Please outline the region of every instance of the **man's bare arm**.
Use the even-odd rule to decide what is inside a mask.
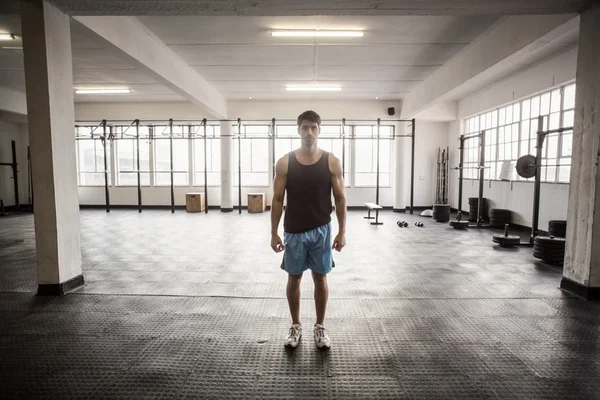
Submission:
[[[330,165],[333,193],[335,200],[337,220],[338,218],[339,231],[334,243],[333,248],[339,251],[346,245],[345,237],[346,229],[346,221],[347,211],[345,194],[344,189],[343,170],[339,159],[333,156],[331,158]]]
[[[279,252],[283,250],[283,244],[278,234],[278,228],[283,211],[283,207],[287,177],[288,160],[288,156],[285,156],[277,162],[276,169],[276,173],[274,183],[274,192],[271,207],[271,237],[272,235],[271,246],[275,252]]]

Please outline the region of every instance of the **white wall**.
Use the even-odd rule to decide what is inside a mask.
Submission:
[[[28,200],[28,172],[27,149],[29,142],[27,127],[25,124],[18,124],[4,121],[0,121],[0,163],[12,163],[12,154],[11,141],[16,141],[17,158],[19,178],[19,196],[20,204],[27,204]],[[12,168],[8,166],[0,166],[0,199],[3,199],[5,206],[10,206],[15,205],[14,184]]]
[[[268,122],[273,118],[295,120],[299,114],[306,110],[311,109],[319,113],[324,120],[346,118],[350,124],[352,119],[366,119],[374,121],[378,118],[385,119],[397,119],[402,105],[398,102],[380,101],[338,101],[300,100],[298,101],[233,101],[228,104],[231,119],[263,119]],[[190,103],[79,103],[75,104],[76,121],[99,121],[103,119],[132,121],[137,118],[141,120],[168,120],[168,118],[200,121],[206,116],[199,108]],[[426,164],[432,159],[424,156],[428,150],[428,146],[438,141],[445,146],[447,139],[447,123],[426,123],[421,133],[421,123],[417,122],[417,155],[416,171],[421,170],[422,181],[417,174],[415,182],[415,206],[429,206],[433,201],[430,172],[435,166]],[[143,204],[152,205],[170,205],[170,187],[160,188],[143,188]],[[110,187],[111,204],[137,205],[137,188]],[[361,206],[366,202],[375,200],[375,188],[347,188],[348,206]],[[104,187],[79,187],[80,204],[104,204]],[[272,194],[272,187],[242,187],[242,204],[247,206],[247,193],[258,192],[267,193],[267,201],[270,205]],[[191,191],[204,191],[204,187],[175,187],[176,205],[185,205],[185,193]],[[393,207],[394,187],[380,189],[380,205]],[[209,188],[208,205],[220,205],[220,188]],[[410,185],[410,168],[406,168],[403,178],[393,177],[391,181]],[[395,107],[397,115],[390,117],[387,113],[388,107]],[[234,187],[234,205],[238,205],[238,188]],[[409,150],[409,139],[399,139],[406,141]]]
[[[563,85],[575,79],[577,56],[577,48],[571,48],[493,84],[486,88],[459,101],[459,121],[451,122],[449,128],[449,141],[451,148],[451,166],[458,166],[458,153],[459,137],[462,131],[461,125],[463,119],[530,96],[556,86]],[[532,222],[533,196],[533,182],[516,182],[486,181],[484,187],[484,197],[489,199],[491,208],[501,208],[513,210],[513,223],[531,227]],[[548,221],[554,219],[566,219],[567,213],[569,184],[542,183],[541,194],[539,229],[548,230]],[[478,180],[464,180],[462,210],[468,212],[468,198],[478,196]],[[451,171],[450,189],[451,193],[451,204],[455,209],[458,205],[458,171]]]
[[[448,138],[449,123],[445,122],[433,122],[420,120],[416,120],[415,145],[415,189],[414,206],[426,206],[430,207],[435,201],[436,168],[437,162],[437,149],[441,147],[443,151],[449,145]],[[405,192],[410,197],[410,184]],[[409,151],[407,159],[409,163],[410,153]],[[406,144],[409,145],[408,139]],[[409,174],[410,176],[410,169],[408,169]]]
[[[554,55],[491,85],[459,101],[458,110],[458,117],[462,119],[533,95],[555,86],[567,83],[575,79],[577,60],[577,45],[567,50]]]

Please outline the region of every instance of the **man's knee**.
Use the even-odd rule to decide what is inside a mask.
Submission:
[[[291,273],[288,277],[288,284],[293,287],[299,287],[301,282],[302,276],[303,275],[291,275]]]
[[[317,285],[326,285],[327,281],[327,275],[325,274],[320,274],[313,272],[312,273],[313,280],[316,286]]]

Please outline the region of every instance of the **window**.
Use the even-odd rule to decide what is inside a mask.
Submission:
[[[549,130],[574,126],[575,84],[571,84],[521,101],[466,120],[465,129],[467,135],[485,130],[485,179],[497,179],[503,163],[507,161],[514,167],[518,158],[527,154],[536,155],[536,148],[538,125],[538,118],[543,116],[543,130]],[[572,129],[559,134],[548,134],[544,143],[541,178],[544,182],[569,182],[572,144]],[[480,146],[476,139],[471,139],[465,143],[465,167],[477,166],[478,157],[474,153],[474,146]],[[464,170],[464,178],[477,178],[476,170]],[[532,180],[523,178],[515,174],[517,180]]]
[[[155,186],[171,186],[171,151],[170,126],[155,126],[153,136],[154,152]],[[173,138],[173,184],[176,186],[189,186],[189,127],[185,126],[172,126]]]
[[[76,142],[77,150],[78,184],[81,186],[105,186],[105,178],[104,173],[105,169],[104,158],[104,150],[103,141],[99,138],[98,130],[94,131],[95,134],[92,136],[93,127],[76,127],[76,132],[78,139]],[[108,146],[106,149],[107,156],[108,184],[111,185],[111,142],[107,140],[106,145]]]
[[[137,143],[135,127],[125,126],[115,126],[113,129],[116,156],[117,176],[117,185],[124,186],[137,186]],[[141,186],[150,186],[150,149],[149,134],[150,128],[147,126],[139,126],[139,133],[140,137],[139,141],[140,145],[139,152],[140,176]]]
[[[367,187],[376,186],[377,178],[377,126],[354,126],[355,147],[355,162],[354,185],[358,187]],[[379,177],[379,184],[383,187],[390,187],[390,162],[394,131],[394,126],[380,126]]]
[[[207,186],[221,186],[221,181],[220,177],[221,161],[220,130],[219,125],[207,125],[206,132],[207,137],[206,144]],[[204,139],[203,141],[204,129],[203,125],[191,128],[195,130],[196,139],[194,141],[194,186],[204,186],[204,172],[205,162]]]
[[[463,177],[467,179],[474,179],[478,178],[478,172],[480,152],[480,138],[477,136],[471,136],[481,132],[479,129],[480,118],[473,118],[467,121],[466,131],[466,135],[471,137],[465,139],[463,143],[464,148],[463,153]]]
[[[350,155],[351,157],[350,148],[350,139],[343,140],[342,138],[341,125],[322,125],[318,141],[320,148],[331,153],[337,157],[340,161],[344,163],[343,167],[344,171],[344,180],[345,186],[348,186],[350,182]],[[350,127],[346,126],[346,132],[349,132]]]
[[[239,158],[238,149],[241,140],[241,157],[242,187],[255,186],[269,186],[270,156],[269,157],[270,143],[271,139],[269,137],[270,129],[270,125],[242,125],[242,139],[234,138],[233,149],[233,157],[235,169],[234,186],[239,186],[239,171],[238,162]],[[236,136],[238,132],[237,124],[234,128]]]
[[[276,162],[286,154],[300,147],[301,143],[300,137],[298,133],[296,125],[276,125],[275,157]]]

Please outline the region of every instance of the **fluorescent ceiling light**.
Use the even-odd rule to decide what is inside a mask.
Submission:
[[[340,91],[343,89],[339,86],[286,86],[286,90],[289,91]]]
[[[0,33],[0,40],[14,40],[16,39],[14,34],[6,33]]]
[[[13,50],[23,50],[23,47],[17,46],[3,46],[2,49]]]
[[[76,93],[79,94],[124,94],[129,93],[132,91],[129,89],[76,89]]]
[[[340,30],[278,30],[270,32],[273,37],[360,37],[364,36],[364,31]]]

